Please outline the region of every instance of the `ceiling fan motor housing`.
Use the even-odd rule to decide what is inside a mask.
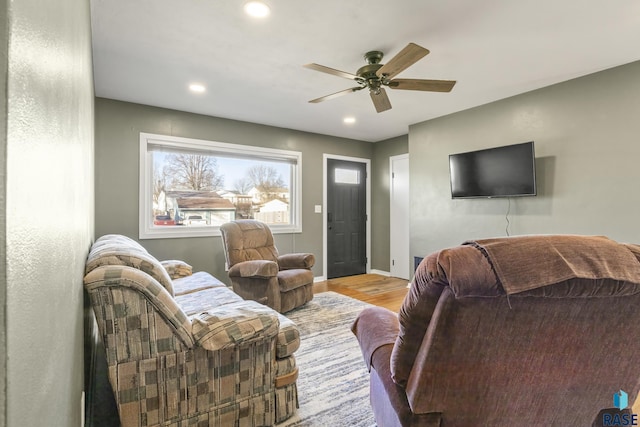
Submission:
[[[369,51],[364,55],[364,59],[366,60],[368,64],[379,64],[384,55],[383,52],[379,51]]]
[[[379,51],[370,51],[363,55],[368,64],[358,69],[356,75],[362,79],[361,83],[364,87],[368,87],[372,92],[379,93],[380,87],[383,83],[380,77],[377,76],[376,72],[384,65],[379,63],[383,57],[383,53]]]
[[[382,64],[376,63],[378,64],[369,64],[362,67],[358,69],[356,74],[360,77],[364,79],[375,78],[379,78],[376,74],[377,70],[381,68],[384,65]]]

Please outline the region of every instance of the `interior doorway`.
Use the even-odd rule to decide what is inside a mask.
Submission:
[[[389,176],[390,180],[390,276],[409,280],[411,275],[410,244],[409,211],[410,207],[409,186],[409,154],[405,154],[390,157],[390,172]]]
[[[328,279],[367,273],[370,269],[369,264],[370,233],[369,218],[370,202],[369,167],[370,163],[369,159],[364,159],[325,155],[324,170],[324,204],[325,208],[324,223],[324,276]]]

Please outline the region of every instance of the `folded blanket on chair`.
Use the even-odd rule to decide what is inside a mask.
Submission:
[[[493,267],[506,293],[513,294],[546,286],[571,279],[610,279],[640,284],[640,263],[628,245],[621,244],[602,236],[552,235],[534,235],[467,241],[463,245],[472,245],[484,253]]]

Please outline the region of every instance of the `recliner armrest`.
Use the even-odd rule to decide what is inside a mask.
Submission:
[[[371,369],[374,353],[380,348],[386,345],[395,344],[399,329],[399,325],[397,315],[388,309],[381,307],[370,307],[363,310],[356,319],[351,328],[359,343],[367,368]]]
[[[315,256],[310,253],[294,253],[290,254],[286,254],[278,256],[278,265],[281,270],[294,269],[310,269],[315,263]]]
[[[226,304],[191,317],[192,323],[192,332],[197,344],[208,350],[213,351],[233,347],[251,340],[274,338],[279,330],[279,321],[277,313],[273,310],[254,301],[244,301],[239,303]]]
[[[230,277],[241,277],[245,278],[252,277],[268,278],[277,276],[278,270],[278,266],[275,262],[266,260],[251,260],[249,261],[245,261],[235,264],[229,269],[228,273]]]

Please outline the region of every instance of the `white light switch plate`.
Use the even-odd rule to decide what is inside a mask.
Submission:
[[[315,205],[315,213],[322,213],[322,206],[320,205]]]

